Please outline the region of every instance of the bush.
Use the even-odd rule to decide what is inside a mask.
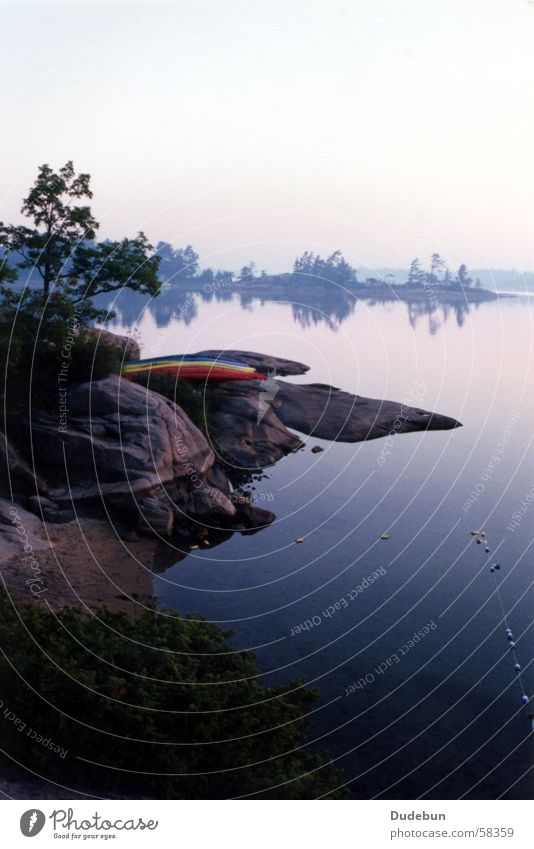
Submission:
[[[301,681],[276,689],[260,685],[253,654],[234,650],[228,640],[231,634],[207,623],[178,619],[175,613],[150,609],[137,619],[101,608],[91,619],[70,608],[55,615],[35,605],[15,610],[6,598],[0,599],[0,681],[3,697],[3,745],[5,752],[44,776],[78,790],[130,797],[161,798],[230,798],[252,793],[260,798],[311,799],[330,792],[332,798],[344,795],[335,789],[342,781],[341,773],[303,746],[304,717],[317,697],[317,692],[303,687]],[[43,739],[68,751],[63,757],[27,734],[31,726]],[[12,715],[25,724],[22,734]]]
[[[89,325],[100,313],[88,303],[75,304],[68,296],[53,293],[48,297],[29,289],[16,293],[3,286],[1,291],[2,301],[0,316],[0,351],[2,387],[6,391],[10,410],[27,406],[30,398],[35,409],[55,402],[58,376],[68,358],[68,380],[83,381],[105,377],[120,370],[119,350],[110,342],[89,331]]]
[[[172,376],[155,372],[138,375],[133,378],[135,382],[170,399],[183,409],[190,419],[202,432],[207,433],[213,410],[213,399],[211,389],[204,383],[196,387],[189,382]]]

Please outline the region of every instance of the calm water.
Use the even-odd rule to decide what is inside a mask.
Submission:
[[[459,418],[464,427],[456,431],[401,435],[388,447],[383,439],[348,446],[305,437],[307,448],[270,469],[254,490],[258,502],[278,515],[273,525],[254,536],[237,535],[215,549],[195,552],[155,578],[155,594],[164,604],[184,613],[192,611],[235,631],[235,644],[255,650],[266,683],[281,683],[300,676],[321,688],[321,700],[311,720],[311,738],[343,768],[355,797],[427,798],[526,798],[532,785],[529,708],[522,707],[489,563],[495,557],[501,564],[501,593],[525,671],[524,686],[532,694],[532,597],[527,594],[532,579],[534,506],[524,500],[533,486],[531,443],[534,399],[532,299],[508,299],[462,310],[451,308],[427,313],[422,306],[357,302],[339,292],[267,301],[229,294],[191,298],[168,291],[152,305],[131,296],[118,304],[117,328],[137,326],[145,356],[220,347],[264,351],[301,360],[312,366],[309,375],[295,380],[326,382],[361,395],[403,400]],[[493,553],[488,556],[469,533],[484,528]],[[365,577],[381,567],[380,578],[347,601]],[[436,625],[407,651],[406,642],[429,622]],[[513,513],[522,515],[517,528],[509,529]],[[324,453],[311,454],[314,444],[322,444]],[[308,619],[315,625],[294,633]],[[293,544],[296,536],[305,536],[304,545]],[[333,605],[333,616],[321,613]],[[390,540],[378,539],[387,530]]]

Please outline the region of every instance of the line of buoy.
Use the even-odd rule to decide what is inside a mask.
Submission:
[[[492,562],[489,572],[493,575],[495,586],[495,590],[502,614],[502,620],[505,626],[505,635],[509,645],[509,649],[514,663],[514,669],[521,691],[521,701],[524,706],[528,705],[530,701],[529,697],[526,693],[522,676],[522,668],[516,652],[516,645],[512,631],[509,625],[500,589],[498,574],[501,570],[500,564],[496,562]],[[471,535],[476,536],[476,541],[478,544],[485,543],[485,552],[488,556],[491,552],[489,545],[484,532],[476,531],[471,531]],[[534,713],[528,712],[528,717],[530,720],[532,729],[534,732]]]

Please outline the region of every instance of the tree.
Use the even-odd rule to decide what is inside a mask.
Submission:
[[[469,288],[472,284],[472,279],[469,275],[468,270],[465,264],[461,264],[458,270],[457,275],[455,282],[460,288]]]
[[[431,274],[436,277],[438,272],[444,271],[446,268],[446,264],[445,262],[438,253],[433,253],[431,256]]]
[[[316,258],[312,252],[306,251],[301,257],[297,257],[294,262],[293,269],[293,273],[298,274],[298,273],[305,274],[311,274],[313,270],[314,262]]]
[[[453,281],[453,276],[450,270],[447,268],[444,275],[442,282],[443,286],[449,287],[453,285],[454,279]]]
[[[102,608],[92,618],[65,607],[55,615],[34,604],[15,609],[3,592],[0,596],[0,681],[2,694],[9,693],[9,708],[19,717],[39,717],[40,730],[67,752],[65,760],[25,734],[12,722],[4,723],[2,747],[12,757],[58,782],[73,781],[80,790],[128,797],[225,799],[253,793],[259,798],[313,799],[329,793],[330,798],[344,797],[342,774],[305,745],[306,718],[315,708],[318,693],[296,680],[274,688],[263,685],[253,653],[237,650],[228,639],[231,634],[209,624],[153,608],[134,618]]]
[[[427,283],[431,286],[436,286],[440,283],[438,273],[441,272],[446,271],[446,264],[445,262],[438,253],[432,253],[430,261],[430,272],[426,276]]]
[[[415,258],[412,262],[410,266],[408,278],[407,285],[416,286],[420,286],[424,284],[425,277],[425,273],[423,270],[419,259]]]
[[[164,279],[170,281],[178,277],[180,282],[185,279],[190,279],[196,276],[199,270],[199,256],[190,244],[183,249],[175,249],[168,243],[160,241],[156,247],[157,254],[161,259],[161,269]]]
[[[218,270],[214,276],[215,281],[218,287],[229,286],[233,283],[234,276],[233,272],[229,271],[222,270]]]
[[[56,172],[47,163],[41,166],[34,184],[22,204],[21,213],[31,221],[33,226],[0,224],[0,244],[19,269],[35,269],[41,277],[45,296],[54,288],[77,301],[126,286],[141,293],[157,295],[160,285],[157,275],[159,260],[142,232],[135,239],[95,242],[96,232],[99,227],[89,205],[75,202],[93,198],[89,174],[75,172],[73,162],[69,161]]]
[[[356,270],[345,260],[340,250],[335,250],[326,260],[317,255],[307,251],[300,257],[296,258],[293,267],[293,274],[303,274],[314,277],[321,280],[326,280],[341,285],[353,285],[357,284]]]
[[[254,275],[255,263],[252,261],[245,266],[241,269],[239,276],[239,282],[252,282],[254,279]]]
[[[16,269],[8,265],[6,258],[0,256],[0,285],[3,284],[13,282],[17,279],[17,273]],[[1,246],[1,239],[0,244]]]

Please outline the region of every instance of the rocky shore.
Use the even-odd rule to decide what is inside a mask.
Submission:
[[[243,481],[305,446],[303,435],[336,441],[355,442],[396,433],[454,428],[460,424],[449,417],[390,401],[366,399],[323,384],[298,384],[272,377],[267,392],[265,381],[228,381],[210,388],[210,413],[203,433],[188,417],[182,408],[162,395],[115,375],[104,379],[69,386],[67,423],[59,429],[57,414],[41,409],[29,421],[9,422],[1,441],[0,506],[0,567],[7,586],[16,598],[46,600],[53,608],[68,604],[128,607],[150,595],[150,576],[201,546],[214,545],[234,532],[253,533],[273,522],[274,514],[255,505],[242,489]],[[253,352],[227,351],[223,354],[283,377],[306,374],[307,365]],[[129,356],[137,356],[130,341],[115,337],[118,346],[130,345]],[[210,356],[224,353],[209,350]]]

